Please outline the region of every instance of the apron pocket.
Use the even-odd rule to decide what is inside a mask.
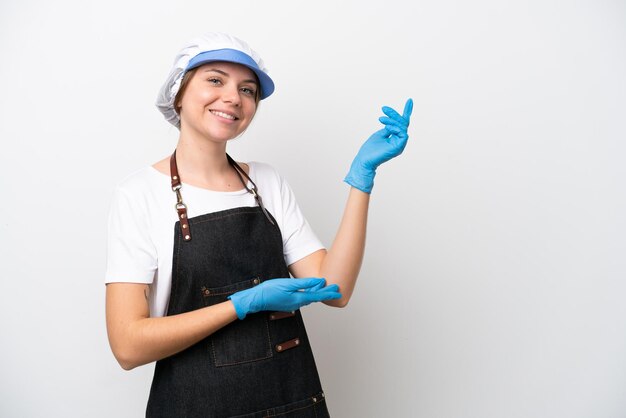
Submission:
[[[267,315],[266,311],[247,315],[245,319],[236,321],[226,326],[209,336],[210,348],[215,367],[229,366],[271,358],[273,354]],[[226,301],[228,296],[236,292],[250,288],[260,283],[258,276],[253,278],[233,284],[217,288],[202,287],[201,290],[205,306],[211,306]]]

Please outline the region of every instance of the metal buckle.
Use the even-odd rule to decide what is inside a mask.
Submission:
[[[175,189],[175,191],[177,198],[177,202],[178,204],[182,204],[183,203],[182,196],[180,192],[181,191],[177,189],[176,191]]]

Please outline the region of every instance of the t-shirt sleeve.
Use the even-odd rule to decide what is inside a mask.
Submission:
[[[118,282],[143,283],[149,284],[153,282],[158,263],[156,249],[150,237],[147,216],[142,210],[142,202],[132,197],[128,192],[118,186],[115,191],[110,209],[108,221],[107,254],[107,265],[105,277],[105,283]]]
[[[283,209],[283,223],[281,232],[283,236],[283,247],[286,264],[290,265],[318,250],[325,248],[309,224],[296,201],[295,195],[287,181],[281,177],[281,194]]]

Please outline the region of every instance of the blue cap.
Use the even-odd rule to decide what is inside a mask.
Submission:
[[[200,53],[192,58],[189,62],[184,72],[191,70],[207,63],[219,61],[236,63],[246,66],[254,72],[258,78],[260,83],[260,100],[264,99],[271,95],[274,91],[274,84],[271,78],[261,69],[253,58],[241,51],[228,48],[212,50]]]

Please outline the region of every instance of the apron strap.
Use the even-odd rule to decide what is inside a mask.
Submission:
[[[191,241],[191,234],[188,221],[187,208],[182,199],[182,196],[180,192],[182,185],[178,171],[176,160],[176,149],[170,159],[170,172],[172,189],[176,194],[177,198],[177,202],[175,206],[181,225],[181,227],[184,241]]]
[[[246,190],[253,195],[259,206],[262,210],[264,214],[271,224],[275,225],[266,209],[263,204],[261,196],[258,193],[258,189],[256,185],[252,180],[238,164],[227,154],[226,155],[228,160],[231,165],[235,170]],[[247,184],[243,179],[242,175],[252,184],[252,188],[248,188]]]
[[[172,189],[176,194],[177,202],[175,207],[180,221],[183,234],[183,238],[186,242],[191,240],[191,235],[187,213],[187,208],[183,201],[180,191],[182,185],[178,171],[176,159],[176,151],[175,149],[170,158],[170,167],[171,185]],[[245,189],[254,196],[254,198],[266,217],[273,226],[275,224],[268,212],[264,207],[261,196],[258,193],[258,189],[256,185],[240,166],[227,154],[225,154],[229,163],[234,169]],[[252,188],[248,187],[246,182],[243,177],[244,177],[252,184]]]

